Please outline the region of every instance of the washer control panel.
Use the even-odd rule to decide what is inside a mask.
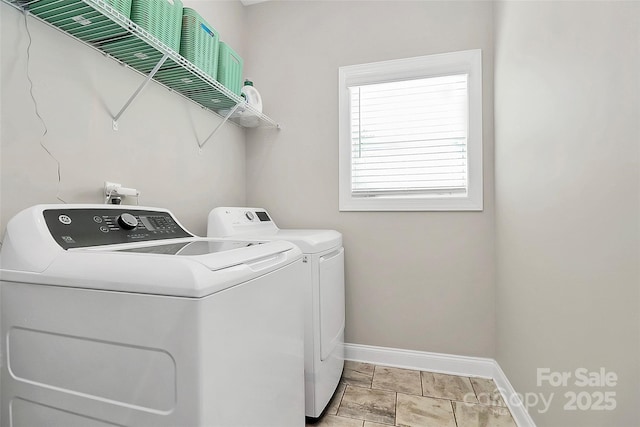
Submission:
[[[43,211],[45,222],[49,231],[56,242],[64,249],[137,242],[142,241],[160,240],[187,237],[193,236],[180,226],[170,213],[162,211],[142,210],[121,208],[115,209],[83,208],[71,209],[51,209]]]

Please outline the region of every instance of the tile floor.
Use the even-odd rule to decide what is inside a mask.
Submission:
[[[357,362],[346,361],[342,379],[334,396],[322,418],[315,420],[307,419],[307,426],[320,427],[376,427],[395,426],[418,427],[517,427],[493,380],[489,379],[457,376],[388,367]]]

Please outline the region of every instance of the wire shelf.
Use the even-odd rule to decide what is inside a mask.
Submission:
[[[152,79],[220,116],[241,125],[245,125],[235,110],[244,110],[254,116],[261,126],[280,128],[278,123],[264,114],[256,110],[241,97],[230,90],[144,29],[129,19],[123,0],[1,0],[43,21],[138,71],[147,76],[145,81],[114,119],[114,129],[117,129],[117,120],[150,79]]]

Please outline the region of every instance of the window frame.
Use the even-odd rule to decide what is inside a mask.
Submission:
[[[340,67],[339,72],[339,211],[483,211],[482,106],[482,61],[480,49],[470,50]],[[353,197],[351,185],[351,131],[349,86],[354,86],[404,80],[444,76],[454,74],[468,74],[468,100],[469,104],[467,146],[467,192],[463,195],[450,195],[429,193],[420,197],[410,196],[393,196]]]

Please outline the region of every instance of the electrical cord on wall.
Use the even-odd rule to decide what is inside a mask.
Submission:
[[[27,58],[26,74],[29,84],[29,92],[34,105],[35,113],[42,125],[44,129],[40,139],[39,144],[50,157],[56,162],[57,168],[57,178],[58,178],[56,194],[56,199],[63,203],[67,202],[60,197],[61,175],[61,166],[60,162],[52,153],[44,143],[44,138],[48,133],[48,129],[44,120],[39,112],[38,104],[33,92],[34,85],[29,72],[30,60],[30,50],[32,42],[32,38],[29,30],[26,10],[23,12],[24,16],[25,27],[28,38],[28,45],[26,50]]]

